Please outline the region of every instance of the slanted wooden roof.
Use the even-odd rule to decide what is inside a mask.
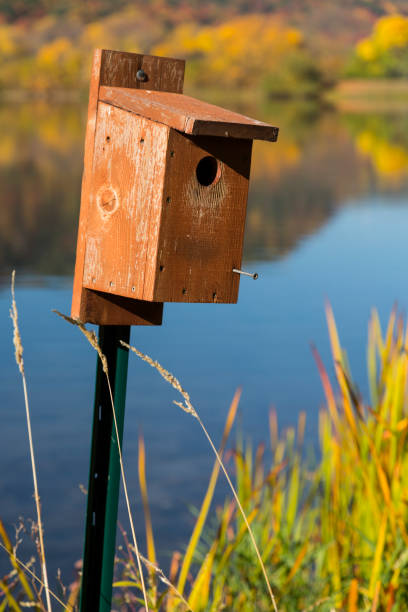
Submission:
[[[268,124],[182,94],[157,91],[101,86],[99,90],[99,100],[114,106],[131,112],[156,122],[162,123],[186,134],[195,135],[217,136],[237,138],[276,141],[279,129]]]

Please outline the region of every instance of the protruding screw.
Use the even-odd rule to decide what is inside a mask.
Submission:
[[[258,279],[258,273],[251,273],[237,269],[235,269],[231,270],[235,273],[242,275],[244,275],[250,277],[255,280]]]
[[[146,82],[148,78],[146,73],[145,73],[143,69],[139,69],[136,74],[136,77],[138,81],[142,82]]]

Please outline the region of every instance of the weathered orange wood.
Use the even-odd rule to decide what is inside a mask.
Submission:
[[[86,249],[87,228],[91,195],[91,183],[93,175],[94,148],[99,92],[100,86],[122,86],[128,88],[143,89],[147,88],[151,90],[160,89],[169,92],[182,93],[184,74],[184,61],[98,49],[94,54],[90,88],[84,159],[84,168],[81,197],[81,207],[79,223],[77,249],[71,315],[83,321],[104,325],[109,318],[109,298],[84,288],[83,277]],[[151,321],[148,315],[149,307],[143,307],[140,317],[136,311],[135,303],[122,301],[119,311],[112,297],[111,313],[113,324],[131,325],[157,323],[157,313],[163,305],[151,305]],[[139,81],[136,75],[139,69],[143,69],[147,76],[147,81]]]
[[[187,134],[249,139],[256,139],[276,141],[279,129],[268,124],[202,101],[196,99],[189,96],[161,91],[152,91],[148,90],[138,91],[121,87],[105,87],[100,87],[99,96],[100,100],[152,120],[166,125]]]
[[[142,118],[101,102],[98,109],[98,123],[95,136],[95,153],[90,193],[83,283],[86,287],[131,298],[153,300],[152,290],[155,280],[147,277],[146,270],[155,269],[164,180],[169,131],[168,127]]]
[[[100,87],[104,86],[125,88],[155,90],[166,92],[181,93],[183,90],[185,61],[178,59],[107,50],[102,51],[100,78]],[[146,76],[146,80],[142,81],[138,80],[136,75],[139,70],[143,70]]]
[[[169,152],[163,202],[154,289],[150,299],[170,301],[234,303],[238,300],[239,275],[233,273],[232,269],[241,267],[242,253],[251,158],[252,140],[234,139],[233,147],[230,139],[218,137],[188,137],[171,129],[169,144]],[[197,167],[201,159],[214,160],[214,181],[209,185],[201,185],[197,177]]]
[[[100,50],[95,56],[90,98],[80,222],[72,314],[82,320],[107,324],[157,324],[161,317],[162,303],[166,301],[233,303],[237,301],[240,277],[232,271],[241,267],[246,210],[253,139],[277,140],[278,129],[270,125],[180,94],[185,64],[178,60]]]
[[[98,109],[98,124],[96,130],[93,175],[91,180],[83,284],[90,289],[147,301],[210,302],[232,303],[238,300],[239,276],[231,272],[241,265],[252,144],[251,140],[235,139],[233,148],[228,138],[186,136],[159,123],[154,122],[101,102]],[[209,185],[201,185],[196,169],[203,158],[214,164],[214,174]]]
[[[78,318],[87,323],[85,313],[87,310],[87,293],[83,291],[83,272],[85,252],[86,228],[88,215],[89,195],[89,186],[92,174],[92,168],[95,130],[101,65],[102,54],[102,50],[98,49],[94,53],[90,85],[87,125],[86,130],[84,158],[84,168],[82,180],[81,203],[78,231],[76,258],[73,288],[73,292],[71,314],[74,318]]]

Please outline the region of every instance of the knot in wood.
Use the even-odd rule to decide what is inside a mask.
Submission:
[[[118,199],[117,195],[115,191],[112,187],[108,186],[103,186],[99,191],[97,195],[97,204],[99,208],[104,216],[112,214],[118,207]]]

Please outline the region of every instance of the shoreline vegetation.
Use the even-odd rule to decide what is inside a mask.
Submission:
[[[0,76],[0,100],[18,101],[25,99],[76,100],[87,96],[90,67],[94,48],[99,47],[186,59],[186,93],[228,91],[235,97],[271,101],[310,101],[318,103],[375,97],[381,100],[392,95],[405,102],[408,77],[408,17],[403,12],[380,7],[374,12],[357,10],[358,0],[347,0],[355,10],[350,13],[348,28],[339,17],[336,30],[329,39],[331,11],[321,6],[309,10],[309,18],[300,19],[302,1],[286,11],[264,7],[259,3],[258,12],[251,12],[241,7],[241,14],[227,2],[217,4],[217,15],[202,14],[197,9],[188,14],[183,3],[173,2],[171,18],[165,1],[157,2],[143,12],[139,6],[119,2],[109,10],[95,4],[92,16],[80,11],[75,0],[70,0],[64,10],[47,12],[46,7],[20,15],[0,11],[0,51],[2,58],[2,70]]]
[[[408,79],[345,79],[338,82],[334,88],[326,94],[326,100],[341,112],[356,113],[384,112],[397,113],[406,112],[408,97]]]
[[[324,91],[319,99],[310,101],[312,105],[331,107],[341,112],[405,112],[408,99],[408,79],[358,79],[349,78],[340,80],[333,86]],[[200,97],[214,104],[223,105],[235,105],[244,108],[259,106],[269,102],[275,104],[289,102],[293,104],[302,104],[301,100],[292,97],[260,98],[259,92],[245,88],[226,91],[218,88],[212,88],[198,89],[194,87],[186,87],[185,93],[194,97]],[[0,105],[9,103],[24,104],[30,101],[39,102],[50,102],[60,104],[82,104],[87,102],[88,93],[86,89],[71,89],[36,91],[26,89],[3,89],[0,94]]]
[[[271,600],[265,585],[265,575],[270,584],[280,612],[344,610],[348,612],[405,609],[408,603],[407,500],[408,456],[406,450],[408,431],[408,325],[394,310],[391,314],[386,331],[382,332],[377,312],[373,311],[369,324],[367,359],[370,394],[369,402],[365,401],[353,381],[346,354],[341,346],[331,306],[325,306],[335,376],[326,370],[316,348],[312,349],[325,395],[325,405],[319,415],[319,448],[317,456],[308,450],[304,439],[306,416],[300,413],[297,427],[279,431],[276,412],[271,411],[269,418],[269,449],[264,443],[254,449],[240,434],[230,449],[227,444],[238,410],[240,391],[236,393],[228,413],[221,444],[189,543],[184,553],[174,552],[168,574],[157,567],[156,554],[160,544],[154,541],[145,471],[145,448],[143,440],[139,439],[139,483],[143,503],[148,557],[139,556],[144,566],[145,585],[141,582],[136,551],[124,532],[117,554],[113,606],[122,612],[146,609],[157,612],[217,612],[226,609],[242,612],[271,610]],[[0,603],[2,609],[20,612],[29,605],[44,610],[44,589],[39,587],[33,560],[19,560],[18,547],[14,547],[0,521],[0,547],[10,557],[11,571],[0,580]],[[197,418],[189,396],[174,376],[149,357],[129,347],[140,358],[151,366],[181,394],[183,403],[174,402]],[[237,497],[228,498],[216,509],[212,504],[217,481],[224,464],[233,476]],[[60,578],[57,598],[64,610],[78,610],[79,577],[69,588],[63,587]],[[264,575],[250,538],[257,542],[265,570]],[[98,350],[94,334],[81,328],[94,348]]]

